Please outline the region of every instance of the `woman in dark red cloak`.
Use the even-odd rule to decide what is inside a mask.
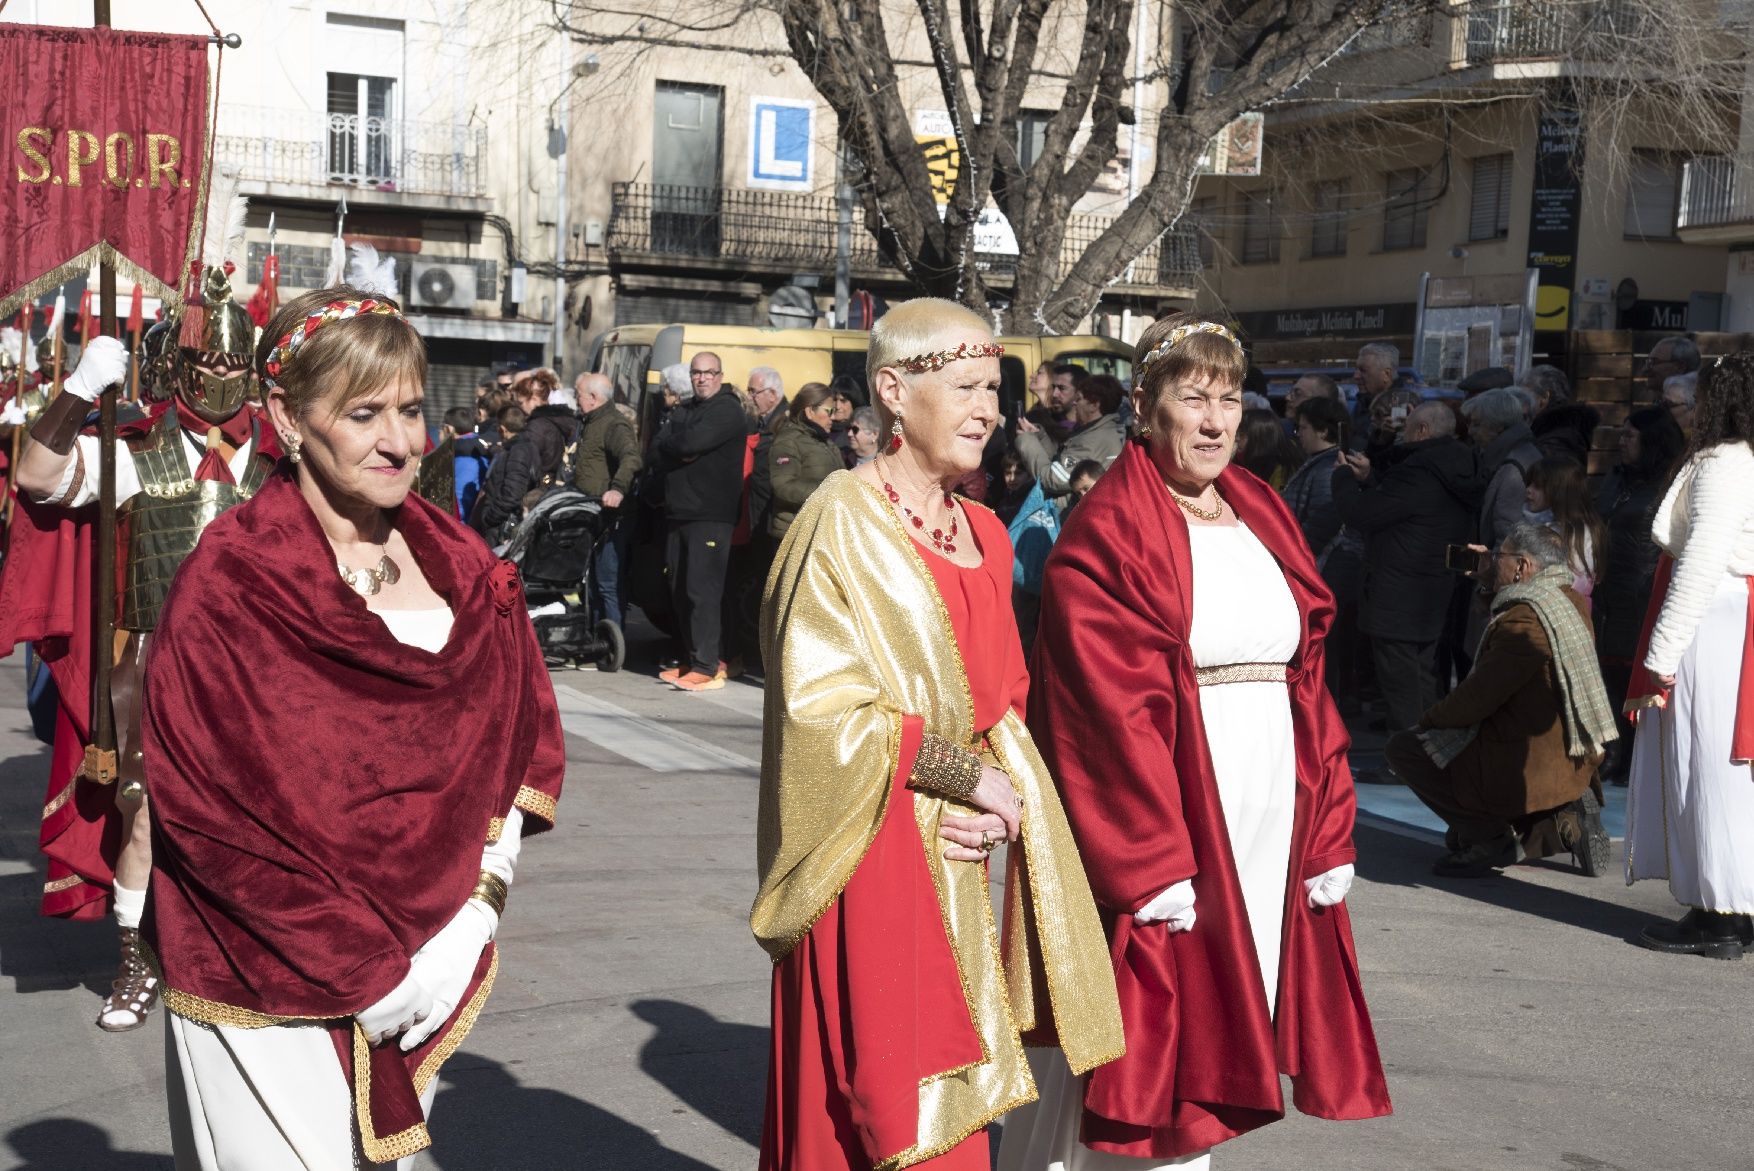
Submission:
[[[1344,898],[1352,881],[1354,803],[1345,732],[1324,684],[1323,641],[1334,607],[1295,521],[1271,487],[1229,463],[1241,410],[1242,350],[1228,330],[1188,313],[1155,322],[1139,341],[1133,396],[1140,434],[1081,504],[1048,563],[1029,708],[1031,728],[1058,786],[1107,927],[1127,1037],[1126,1056],[1077,1079],[1058,1061],[1041,1062],[1042,1101],[1007,1120],[1002,1169],[1109,1171],[1205,1165],[1210,1147],[1283,1116],[1280,1073],[1292,1076],[1297,1108],[1322,1118],[1366,1118],[1389,1113],[1389,1099],[1361,988]]]
[[[554,696],[514,572],[450,515],[411,494],[426,440],[421,407],[426,368],[424,343],[386,297],[343,285],[290,301],[269,325],[258,352],[272,419],[288,458],[252,500],[214,519],[176,577],[147,662],[144,744],[153,788],[154,874],[143,932],[161,970],[168,1025],[167,1083],[176,1165],[185,1171],[281,1171],[403,1161],[429,1144],[425,1123],[440,1065],[460,1044],[483,1006],[498,967],[493,939],[524,833],[551,827],[565,759]]]

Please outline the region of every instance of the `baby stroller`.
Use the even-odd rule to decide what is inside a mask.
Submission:
[[[594,661],[602,671],[619,671],[627,653],[621,627],[603,617],[593,589],[595,555],[605,532],[600,503],[569,485],[550,488],[528,511],[499,553],[519,567],[532,620],[546,661],[552,666],[581,666]]]

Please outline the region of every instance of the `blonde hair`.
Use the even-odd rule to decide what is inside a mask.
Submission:
[[[976,312],[959,303],[940,298],[925,297],[913,299],[894,306],[874,324],[870,332],[866,368],[867,382],[874,385],[878,370],[885,367],[895,368],[905,359],[941,348],[937,343],[949,336],[974,330],[987,339],[993,336],[992,326]]]
[[[335,418],[353,404],[408,376],[424,387],[427,371],[427,356],[423,340],[408,322],[398,314],[367,314],[326,322],[300,343],[273,380],[283,394],[289,411],[295,416],[306,415],[320,403],[328,403]],[[352,286],[342,285],[308,292],[284,304],[263,330],[256,352],[257,371],[266,377],[266,366],[282,338],[333,301],[386,300]]]

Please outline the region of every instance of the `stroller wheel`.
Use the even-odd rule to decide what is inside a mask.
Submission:
[[[626,656],[625,638],[620,627],[610,620],[605,619],[597,622],[596,635],[607,645],[602,657],[598,662],[599,670],[605,672],[618,672],[624,664]]]

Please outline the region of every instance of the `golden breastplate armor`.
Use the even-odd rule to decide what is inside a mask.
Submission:
[[[121,606],[121,626],[134,632],[154,629],[172,580],[183,559],[193,550],[206,526],[221,513],[253,496],[267,477],[265,461],[252,458],[241,485],[194,480],[187,463],[186,448],[175,410],[170,410],[153,429],[148,444],[132,453],[142,490],[120,509],[120,520],[126,534],[127,556]],[[254,438],[259,442],[259,424]]]

